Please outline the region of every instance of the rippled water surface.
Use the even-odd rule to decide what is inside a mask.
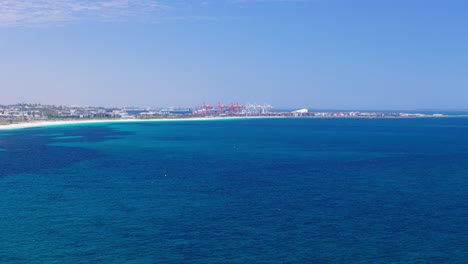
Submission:
[[[357,263],[403,262],[468,263],[468,122],[466,118],[400,119],[299,119],[271,119],[121,123],[49,127],[0,132],[0,263]]]

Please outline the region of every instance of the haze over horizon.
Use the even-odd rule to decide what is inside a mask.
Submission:
[[[407,0],[383,1],[361,0],[352,1],[330,0],[220,0],[216,1],[158,0],[74,0],[0,0],[0,105],[22,102],[67,105],[136,106],[196,106],[202,103],[233,102],[269,103],[277,108],[293,108],[306,107],[336,109],[468,109],[468,15],[468,2],[459,0],[439,1]]]

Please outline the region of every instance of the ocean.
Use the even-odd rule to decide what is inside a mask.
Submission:
[[[468,263],[468,118],[366,119],[266,118],[262,119],[116,123],[58,126],[0,131],[0,263],[311,263]]]

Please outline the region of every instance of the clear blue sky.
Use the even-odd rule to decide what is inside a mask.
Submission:
[[[278,108],[308,107],[312,108],[369,109],[468,108],[468,1],[460,0],[220,0],[213,1],[157,0],[96,0],[0,0],[0,103],[32,102],[59,104],[118,106],[196,106],[202,103],[235,102],[268,103]]]

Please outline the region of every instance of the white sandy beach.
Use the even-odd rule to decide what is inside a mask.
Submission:
[[[53,126],[82,124],[105,123],[120,122],[139,121],[143,121],[141,120],[72,120],[68,121],[34,121],[14,124],[0,125],[0,130],[11,130],[18,129],[31,128],[40,127]]]
[[[398,118],[404,119],[413,118],[427,118],[468,117],[468,115],[445,115],[443,116],[423,116],[419,117],[415,116],[401,117],[341,117],[329,116],[323,117],[319,116],[311,117],[271,116],[247,116],[225,117],[196,117],[182,118],[140,119],[130,119],[88,120],[78,120],[56,121],[51,120],[39,121],[34,121],[14,124],[0,125],[0,131],[5,130],[9,130],[29,128],[46,127],[51,126],[74,125],[90,124],[109,123],[116,123],[139,122],[162,122],[185,121],[229,120],[244,119],[288,118],[307,118],[318,119],[331,118],[335,119],[346,118],[373,119],[380,118],[378,119],[385,118],[391,119]]]
[[[34,121],[15,124],[0,125],[0,130],[11,130],[29,128],[46,127],[51,126],[74,125],[90,124],[109,123],[116,123],[139,122],[161,122],[184,121],[195,121],[218,120],[243,119],[262,118],[279,118],[272,116],[270,117],[251,116],[249,117],[211,117],[189,118],[160,119],[128,119],[94,120],[83,120],[51,121]]]

